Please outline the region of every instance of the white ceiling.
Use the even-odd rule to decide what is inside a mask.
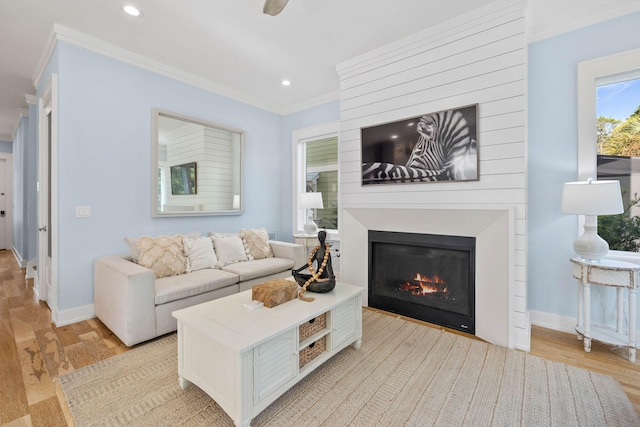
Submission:
[[[262,14],[263,0],[131,0],[145,13],[142,18],[129,17],[120,10],[126,0],[0,0],[0,140],[11,140],[22,111],[27,108],[25,94],[35,94],[34,84],[38,66],[55,23],[68,32],[78,32],[184,73],[218,92],[275,112],[284,113],[317,102],[336,99],[339,86],[336,65],[344,61],[448,20],[461,12],[486,5],[495,0],[334,0],[291,0],[280,15],[274,17]],[[562,22],[566,27],[567,19],[559,20],[557,3],[552,0],[529,0],[538,7],[534,16],[541,22]],[[602,6],[602,0],[564,0],[567,14],[576,14],[572,6]],[[632,5],[638,10],[638,0],[609,0],[605,3]],[[286,78],[294,83],[284,88],[279,82]],[[521,0],[497,0],[505,4],[521,3]],[[544,4],[557,6],[545,9]]]

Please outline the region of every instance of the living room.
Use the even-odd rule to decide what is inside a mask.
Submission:
[[[524,2],[497,1],[430,28],[416,28],[415,35],[336,64],[340,90],[330,100],[282,115],[170,76],[167,69],[154,69],[145,59],[62,25],[54,26],[45,61],[36,72],[37,96],[42,96],[55,73],[58,87],[56,181],[54,193],[55,253],[55,299],[48,301],[55,323],[62,325],[93,318],[93,263],[98,257],[126,252],[123,237],[209,231],[229,232],[248,227],[264,227],[279,240],[293,241],[292,132],[332,122],[339,124],[342,280],[366,287],[366,256],[361,236],[366,230],[377,229],[482,235],[489,229],[500,226],[507,242],[500,255],[492,255],[490,241],[486,259],[506,259],[499,289],[486,289],[479,336],[503,346],[529,351],[532,324],[568,332],[575,326],[576,293],[571,271],[572,243],[578,232],[578,217],[559,212],[563,183],[578,180],[578,63],[638,49],[636,33],[640,17],[637,3],[616,1],[569,9],[554,19],[536,23],[535,6]],[[243,215],[206,217],[154,218],[150,215],[151,112],[156,107],[247,131]],[[360,186],[360,128],[470,104],[478,104],[479,181],[368,187]],[[37,221],[33,211],[27,208],[35,198],[38,103],[32,103],[12,136],[16,185],[27,191],[14,194],[15,252],[23,267],[35,254]],[[429,78],[424,71],[445,62],[452,54],[464,59],[452,66],[460,74]],[[609,323],[615,313],[610,294],[601,293],[602,307],[593,315]],[[76,206],[91,206],[91,218],[75,218]],[[464,51],[480,47],[484,60]]]

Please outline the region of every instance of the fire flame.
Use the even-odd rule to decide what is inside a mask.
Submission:
[[[436,293],[447,293],[448,289],[444,280],[437,275],[430,277],[424,276],[419,273],[418,272],[412,280],[417,283],[406,282],[400,286],[401,290],[410,292],[413,295],[424,295]]]

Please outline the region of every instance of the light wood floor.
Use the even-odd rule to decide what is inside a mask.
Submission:
[[[33,280],[25,280],[25,269],[20,269],[11,251],[0,251],[0,426],[44,426],[48,427],[74,425],[58,382],[58,376],[128,350],[126,346],[97,319],[93,319],[58,328],[51,324],[50,312],[46,304],[36,301],[32,290]],[[535,327],[532,332],[531,353],[538,356],[610,375],[618,380],[640,414],[640,361],[634,364],[626,360],[622,351],[611,351],[609,346],[594,342],[591,354],[584,353],[581,344],[574,335]]]

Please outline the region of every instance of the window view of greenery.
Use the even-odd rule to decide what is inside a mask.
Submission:
[[[598,216],[598,234],[608,242],[611,250],[640,252],[640,247],[640,79],[633,79],[597,87],[597,179],[620,180],[625,212],[618,215]]]
[[[324,139],[306,142],[306,192],[321,192],[323,201],[324,209],[316,209],[314,213],[314,220],[319,229],[338,230],[338,137],[333,137]]]

